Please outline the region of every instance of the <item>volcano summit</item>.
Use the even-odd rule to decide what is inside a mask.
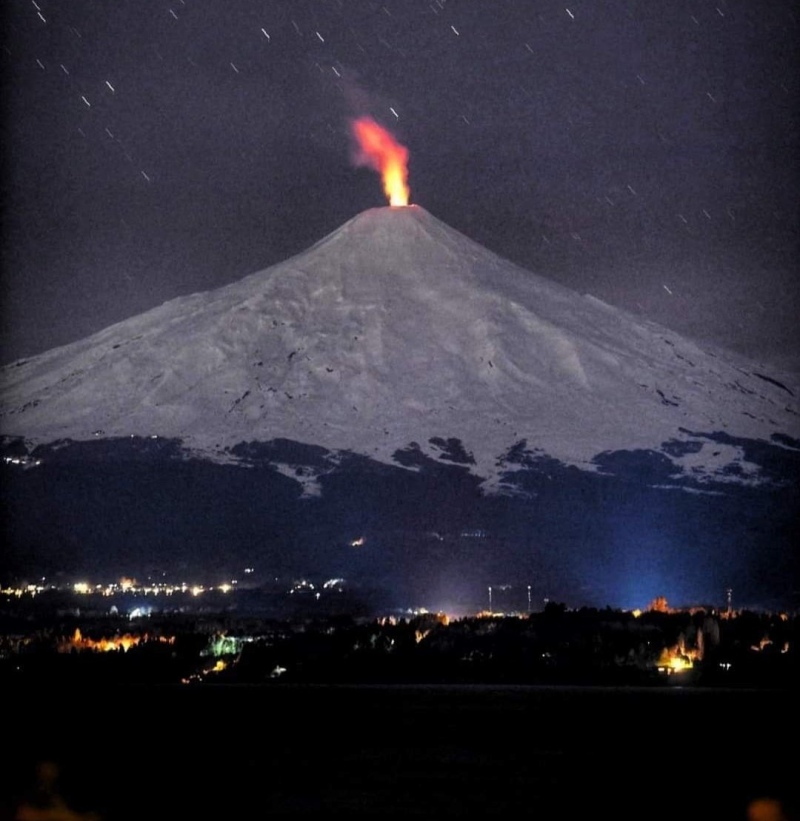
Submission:
[[[624,605],[634,579],[653,585],[653,595],[700,596],[729,584],[791,598],[796,567],[787,539],[796,519],[800,387],[788,377],[723,350],[695,344],[665,329],[510,264],[416,206],[375,208],[359,214],[308,250],[280,264],[214,291],[178,298],[85,339],[6,366],[0,376],[0,421],[7,461],[12,555],[22,562],[61,543],[76,563],[86,551],[157,564],[169,555],[240,556],[293,566],[296,558],[346,572],[353,557],[340,547],[368,532],[373,548],[355,562],[365,576],[409,575],[410,567],[428,567],[446,591],[460,586],[463,533],[483,533],[482,582],[521,573],[548,588],[579,586],[585,599]],[[200,522],[191,517],[197,498],[175,481],[176,471],[210,496]],[[126,512],[113,492],[135,499]],[[72,492],[57,482],[69,472]]]

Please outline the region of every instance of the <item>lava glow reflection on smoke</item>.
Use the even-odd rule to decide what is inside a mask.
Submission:
[[[369,166],[381,174],[384,189],[391,206],[407,206],[409,202],[410,192],[407,182],[408,173],[407,168],[408,150],[396,141],[392,135],[371,118],[363,117],[351,122],[352,133],[358,144],[358,153],[355,158],[356,164]]]

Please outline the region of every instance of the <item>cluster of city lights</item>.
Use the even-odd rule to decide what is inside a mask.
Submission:
[[[214,592],[229,593],[234,590],[239,583],[237,578],[215,585],[193,584],[185,582],[176,583],[160,582],[150,582],[141,584],[133,578],[123,577],[119,581],[107,583],[95,583],[87,581],[77,581],[66,585],[50,583],[44,578],[35,583],[0,589],[0,594],[17,597],[38,595],[46,591],[68,591],[81,596],[97,596],[112,597],[116,595],[128,594],[150,596],[168,596],[180,594],[188,594],[195,597]],[[311,593],[319,599],[322,591],[333,592],[342,592],[346,583],[345,578],[329,578],[320,584],[304,579],[294,580],[288,589],[288,593]],[[254,568],[248,567],[243,569],[246,576],[255,573]]]
[[[214,586],[182,583],[178,584],[158,583],[141,585],[132,579],[123,579],[117,583],[105,584],[91,584],[87,582],[77,582],[72,585],[73,592],[82,595],[92,595],[113,596],[117,594],[130,593],[144,595],[163,595],[184,594],[188,593],[195,597],[208,592],[216,591],[224,593],[229,593],[239,581],[233,580]]]
[[[127,652],[130,648],[146,642],[152,642],[174,644],[175,638],[171,636],[150,636],[146,634],[134,634],[128,633],[109,637],[105,636],[98,639],[91,638],[83,635],[80,629],[76,628],[73,634],[59,643],[57,651],[61,653],[66,653],[75,650],[82,651],[103,652],[122,651]]]
[[[14,597],[35,596],[48,591],[68,590],[79,595],[98,595],[111,598],[116,595],[129,594],[150,596],[184,594],[199,596],[205,593],[214,592],[230,593],[239,582],[235,579],[215,585],[190,584],[185,582],[179,584],[161,583],[140,584],[134,579],[124,578],[117,582],[102,584],[83,581],[75,582],[66,587],[54,584],[46,584],[44,578],[38,583],[27,584],[20,587],[8,587],[0,590],[1,594]]]

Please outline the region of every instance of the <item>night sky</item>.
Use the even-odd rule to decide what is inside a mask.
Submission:
[[[4,119],[2,322],[0,349],[3,364],[72,341],[181,295],[219,287],[300,252],[365,208],[386,204],[377,174],[354,163],[349,120],[371,115],[409,148],[411,200],[495,252],[542,275],[662,323],[697,340],[713,340],[770,364],[800,368],[800,303],[798,222],[800,18],[793,0],[559,0],[477,2],[430,0],[236,0],[8,0],[4,5],[3,91]]]

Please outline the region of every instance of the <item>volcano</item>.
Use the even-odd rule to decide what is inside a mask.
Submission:
[[[5,366],[0,375],[0,425],[6,458],[7,536],[14,562],[21,565],[39,555],[80,565],[105,559],[158,565],[171,556],[223,565],[241,560],[264,564],[362,572],[392,579],[434,575],[441,591],[459,587],[465,557],[478,585],[501,576],[617,603],[650,585],[697,597],[734,583],[756,593],[763,588],[793,596],[795,560],[787,541],[796,521],[800,415],[797,381],[722,349],[696,344],[668,330],[516,266],[467,238],[418,206],[374,208],[359,214],[302,254],[219,289],[176,299],[77,342]]]

